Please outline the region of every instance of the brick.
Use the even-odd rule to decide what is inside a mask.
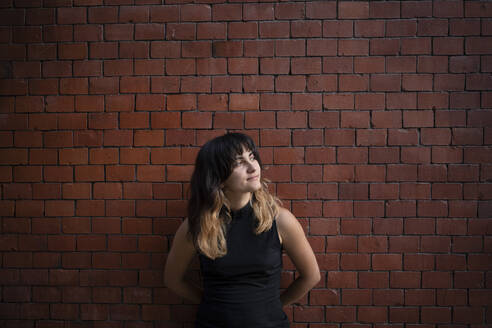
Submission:
[[[79,200],[77,201],[76,212],[77,216],[103,216],[104,214],[104,200]]]
[[[273,4],[263,3],[265,4],[245,4],[243,7],[243,16],[244,20],[273,20],[274,16],[274,8]]]
[[[369,44],[368,40],[339,40],[338,45],[338,56],[363,56],[369,54]],[[371,54],[377,55],[380,54],[389,54],[387,53],[383,53],[379,51]]]
[[[446,128],[422,128],[421,133],[421,140],[422,144],[427,145],[449,145],[451,141],[451,130]]]
[[[215,57],[238,57],[242,56],[243,52],[243,43],[240,41],[214,41],[212,45],[212,50],[214,58]]]
[[[150,50],[151,58],[178,58],[181,52],[181,48],[178,42],[168,41],[163,42],[161,41],[153,41],[151,43]],[[143,50],[147,50],[146,46]],[[148,53],[145,51],[145,55]],[[142,55],[144,52],[142,50]]]
[[[455,147],[434,146],[433,148],[432,146],[432,161],[435,163],[458,163],[462,162],[463,154],[463,150]]]
[[[93,7],[88,9],[88,22],[91,23],[97,23],[102,24],[113,23],[117,22],[118,16],[118,7]]]
[[[147,23],[149,24],[135,24],[135,40],[160,40],[164,39],[165,33],[164,35],[165,28],[163,24],[151,23]]]
[[[385,22],[381,20],[359,20],[355,22],[355,31],[354,35],[357,37],[380,37],[384,36],[385,28]]]
[[[275,44],[275,55],[278,56],[305,56],[306,51],[305,46],[305,42],[302,40],[291,39],[287,40],[277,40]]]
[[[153,22],[157,22],[161,23],[168,22],[174,22],[179,21],[179,8],[178,6],[170,5],[163,5],[161,6],[154,6],[150,7],[150,21]],[[128,7],[130,11],[136,7]]]
[[[353,37],[353,25],[352,21],[346,20],[348,21],[338,20],[324,20],[323,23],[323,37]]]
[[[94,59],[106,59],[117,58],[118,56],[118,43],[116,42],[95,42],[90,44],[89,45],[89,58]]]
[[[432,91],[432,86],[433,82],[432,79],[432,75],[424,74],[412,74],[410,75],[403,75],[402,80],[402,89],[405,91]]]
[[[325,145],[342,146],[350,146],[355,145],[355,131],[353,130],[347,129],[344,129],[340,130],[326,130],[325,133]]]
[[[210,57],[212,52],[212,43],[209,41],[191,41],[183,44],[182,45],[182,52],[181,56],[184,57]]]
[[[212,92],[216,93],[233,92],[241,92],[242,90],[242,78],[239,76],[215,76],[213,77],[212,78]]]
[[[100,76],[102,73],[102,69],[101,62],[99,61],[94,60],[92,61],[75,61],[73,64],[73,75],[78,77],[83,76]]]
[[[261,146],[290,146],[291,144],[290,140],[291,134],[289,130],[283,129],[264,129],[260,131],[260,136]],[[290,171],[289,174],[290,177]]]
[[[486,43],[486,42],[490,41],[488,37],[470,37],[465,40],[465,51],[467,55],[472,55],[489,54],[490,52],[490,45]]]
[[[423,111],[416,112],[412,111],[404,111],[403,114],[403,126],[408,128],[409,127],[432,127],[434,118],[432,117],[434,116],[432,111],[427,110],[423,110]]]
[[[296,38],[297,37],[321,37],[322,35],[322,22],[320,21],[295,21],[291,23],[292,37]]]
[[[276,87],[276,91],[281,92],[300,92],[305,91],[306,87],[306,80],[305,76],[293,76],[281,75],[276,78],[276,82],[275,87]]]
[[[427,55],[431,54],[431,38],[420,37],[422,38],[417,38],[401,39],[401,47],[400,51],[402,55]]]
[[[134,134],[134,142],[135,146],[163,146],[164,144],[164,131],[155,130],[149,131],[141,130],[143,131],[135,131]]]
[[[244,119],[245,128],[249,129],[254,128],[275,128],[275,113],[273,112],[255,112],[251,113],[251,112],[245,114],[245,121]]]
[[[229,74],[258,74],[258,60],[255,58],[231,58],[229,59],[228,60],[228,70]]]
[[[391,74],[377,74],[373,75],[370,81],[370,91],[401,91],[401,77],[397,75]]]
[[[387,37],[409,37],[416,36],[417,32],[417,22],[412,20],[389,20],[385,22],[386,34]]]
[[[229,22],[228,27],[227,34],[229,39],[256,39],[258,36],[258,26],[257,22]]]
[[[353,59],[350,57],[325,57],[323,60],[323,73],[352,73],[353,71]]]
[[[420,109],[447,109],[449,105],[448,100],[448,95],[444,93],[430,93],[424,92],[426,93],[419,93],[417,96],[417,107]],[[439,113],[438,111],[436,114],[436,122]]]
[[[124,23],[144,23],[149,21],[149,12],[151,8],[144,6],[121,6],[119,9],[119,14],[118,21]],[[169,5],[166,9],[170,9]]]
[[[371,55],[396,55],[400,53],[400,44],[399,40],[389,39],[371,39],[370,42]]]
[[[166,40],[194,40],[196,37],[196,30],[194,24],[176,23],[167,23],[166,34]],[[142,28],[145,27],[145,24],[141,24]],[[155,36],[157,36],[158,33],[155,33]],[[160,39],[156,37],[155,39]],[[158,32],[160,31],[155,31]]]
[[[185,128],[191,128],[195,129],[200,128],[211,128],[212,126],[212,114],[210,113],[199,113],[187,112],[182,114],[182,127]]]
[[[463,11],[463,6],[460,6],[458,2],[452,1],[442,1],[434,6],[433,11],[434,16],[437,17],[463,17],[464,12]]]
[[[274,94],[261,94],[260,97],[260,108],[263,110],[289,110],[291,105],[290,102],[290,95],[288,94],[284,94],[276,93]]]
[[[230,95],[229,106],[230,110],[258,110],[259,106],[259,96],[254,94],[232,94]]]
[[[135,77],[125,76],[120,79],[120,92],[125,93],[148,93],[150,90],[150,81],[148,77]]]
[[[114,149],[107,148],[105,149],[91,149],[89,154],[90,156],[90,163],[93,164],[117,164],[119,160],[119,154],[118,149],[112,148]]]
[[[478,56],[451,56],[449,62],[450,67],[449,69],[450,73],[465,73],[478,72],[479,68],[479,63],[480,63],[477,57]]]
[[[197,59],[196,66],[196,70],[198,75],[214,75],[225,74],[227,71],[227,63],[226,59],[222,58],[204,58],[202,59]]]
[[[342,2],[338,3],[338,17],[341,19],[360,19],[369,18],[369,3],[367,2],[351,3],[353,2]]]
[[[117,127],[118,125],[118,117],[117,113],[91,113],[88,117],[88,125],[89,129],[113,129]]]
[[[180,16],[181,20],[184,21],[207,21],[211,19],[211,7],[210,5],[202,4],[198,4],[196,5],[185,5],[181,7]]]
[[[460,182],[469,181],[476,181],[478,180],[479,172],[478,167],[475,165],[468,165],[464,164],[462,165],[459,164],[455,165],[449,165],[448,170],[448,180],[451,181],[462,181]]]
[[[56,164],[57,162],[57,153],[56,149],[31,149],[29,152],[29,163],[32,164]]]
[[[179,77],[165,76],[154,77],[155,76],[151,77],[151,92],[154,93],[177,93],[179,90]]]
[[[363,165],[359,166],[355,166],[355,177],[356,181],[367,181],[380,182],[384,181],[386,170],[385,172],[385,167],[380,165]],[[385,186],[380,186],[383,187]]]
[[[170,130],[172,131],[167,131],[166,136],[166,145],[172,146],[177,145],[191,145],[195,143],[195,135],[194,131],[186,130]]]
[[[41,42],[42,40],[42,33],[41,26],[29,26],[27,27],[14,27],[12,28],[13,32],[13,41],[17,43],[34,43]]]
[[[197,24],[197,38],[198,40],[209,39],[225,39],[226,37],[227,29],[227,25],[223,23],[199,23],[201,24]]]
[[[104,33],[104,39],[106,40],[117,41],[123,40],[130,41],[134,39],[134,29],[132,25],[126,24],[105,24]]]
[[[385,67],[384,58],[380,57],[370,58],[366,58],[363,57],[359,58],[355,58],[354,65],[354,72],[357,73],[381,73],[385,71]]]
[[[400,3],[396,2],[389,2],[387,3],[369,3],[370,7],[369,8],[370,17],[373,18],[400,18]]]
[[[119,58],[147,58],[149,51],[149,42],[134,42],[128,41],[130,42],[124,42],[120,43],[119,54]],[[179,52],[179,47],[176,51],[170,41],[168,47],[161,47],[165,49],[160,48],[157,50],[151,50],[151,57],[166,57],[166,54],[161,54],[158,52],[161,51],[164,53],[167,51],[167,55],[171,57],[177,57],[171,52]],[[152,42],[152,46],[155,44]]]
[[[73,30],[74,37],[74,41],[102,41],[103,38],[102,27],[101,25],[74,25]]]
[[[195,64],[195,60],[191,59],[170,59],[166,60],[166,73],[169,75],[188,75],[195,74],[196,67]]]
[[[274,76],[252,75],[248,76],[243,76],[243,87],[245,92],[272,92],[274,89]]]
[[[295,146],[312,146],[323,145],[323,131],[321,130],[296,130],[298,131],[294,131],[292,138],[294,147]]]
[[[262,74],[288,74],[290,69],[289,59],[285,58],[262,58],[260,61],[260,70]]]
[[[345,111],[341,113],[340,117],[341,121],[340,124],[342,128],[367,128],[369,127],[370,113],[367,111],[354,112],[352,111]]]
[[[348,75],[341,75],[339,78],[339,91],[343,92],[360,91],[367,91],[369,87],[369,78],[366,76],[354,75],[350,75],[346,74]]]
[[[274,47],[275,41],[271,40],[244,40],[244,56],[249,57],[270,57],[274,55]]]
[[[119,87],[119,81],[118,77],[112,77],[108,78],[90,78],[89,81],[89,93],[94,94],[114,94],[118,93]]]
[[[464,51],[463,44],[463,38],[442,37],[444,38],[434,38],[433,47],[433,53],[436,55],[463,55]]]
[[[416,70],[417,63],[416,58],[415,56],[401,56],[399,57],[387,57],[386,60],[386,70],[388,73],[409,72],[415,72]]]
[[[154,130],[155,129],[178,128],[181,127],[181,117],[179,113],[177,112],[158,112],[156,113],[151,113],[151,126]]]
[[[54,95],[58,94],[59,87],[58,82],[58,80],[54,79],[47,80],[37,79],[31,79],[29,85],[29,93],[32,95]]]

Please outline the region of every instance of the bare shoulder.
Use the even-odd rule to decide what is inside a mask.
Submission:
[[[277,225],[280,236],[283,241],[287,240],[292,234],[297,234],[301,233],[304,234],[302,227],[296,217],[286,208],[280,207],[278,216],[277,217]]]
[[[194,247],[192,239],[189,232],[189,223],[188,219],[185,219],[178,228],[178,229],[175,234],[174,239],[174,243],[179,247],[185,247],[189,251],[194,250]]]

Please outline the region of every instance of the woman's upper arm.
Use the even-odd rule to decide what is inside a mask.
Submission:
[[[164,279],[166,284],[172,283],[183,278],[196,252],[195,248],[192,241],[189,237],[188,230],[188,220],[186,219],[179,227],[174,237],[173,243],[167,257],[164,273]]]
[[[309,243],[307,240],[301,225],[292,213],[286,209],[281,208],[277,219],[277,223],[283,246],[287,254],[294,264],[300,275],[315,280],[319,280],[320,272],[315,256]]]

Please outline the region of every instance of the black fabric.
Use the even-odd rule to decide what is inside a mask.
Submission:
[[[279,297],[280,277],[282,266],[282,251],[275,220],[270,230],[256,236],[253,230],[255,222],[254,212],[249,202],[245,207],[232,213],[232,220],[227,229],[227,242],[228,252],[224,257],[213,260],[203,255],[199,255],[200,264],[203,280],[204,291],[202,301],[197,312],[196,328],[280,328],[289,327],[289,321],[282,308]]]

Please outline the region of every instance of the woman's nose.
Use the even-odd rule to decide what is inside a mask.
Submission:
[[[253,172],[257,170],[255,169],[257,169],[254,161],[248,161],[248,172]]]

